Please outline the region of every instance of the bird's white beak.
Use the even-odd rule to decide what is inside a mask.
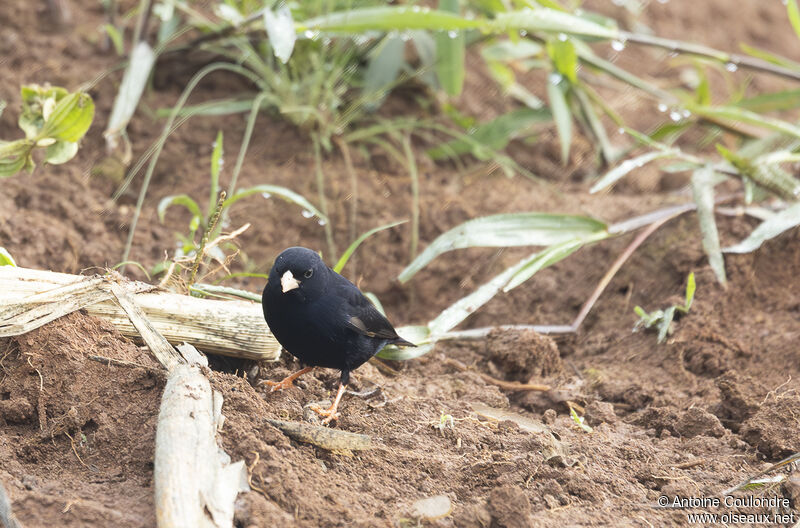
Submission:
[[[291,271],[287,270],[283,275],[281,279],[282,292],[285,293],[299,287],[301,283],[296,279],[295,279]]]

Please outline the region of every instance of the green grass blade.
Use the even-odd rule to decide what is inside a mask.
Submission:
[[[436,70],[439,81],[446,94],[455,97],[461,93],[465,77],[465,36],[464,31],[450,30],[448,31],[437,31],[435,35],[436,49]],[[439,5],[439,10],[459,14],[459,0],[440,0]]]
[[[213,146],[211,161],[211,186],[208,207],[208,213],[211,214],[218,200],[219,186],[219,177],[223,162],[223,134],[222,130],[219,130]]]
[[[185,194],[178,195],[171,195],[164,198],[160,201],[157,207],[157,212],[159,220],[163,223],[165,219],[165,214],[168,208],[174,205],[180,205],[185,207],[195,218],[202,219],[203,215],[199,205],[189,196]]]
[[[798,37],[800,37],[800,10],[798,6],[797,0],[788,0],[786,4],[787,8],[787,12],[789,20]]]
[[[590,189],[590,193],[595,193],[613,185],[619,180],[634,170],[643,166],[657,159],[673,156],[676,152],[672,150],[659,150],[657,151],[652,151],[624,161],[617,166],[609,171],[594,184]]]
[[[350,245],[341,256],[336,264],[332,269],[338,273],[342,270],[356,249],[369,237],[376,233],[396,226],[407,222],[407,220],[403,220],[383,225],[372,229],[362,234],[354,241]]]
[[[12,266],[16,267],[16,263],[12,256],[4,247],[0,247],[0,266]]]
[[[455,139],[427,151],[432,160],[440,160],[471,153],[479,159],[484,159],[490,150],[501,150],[513,139],[535,124],[548,121],[552,118],[549,109],[537,109],[524,108],[509,112],[476,127],[468,134],[468,139]]]
[[[267,199],[274,195],[288,202],[298,205],[304,209],[304,215],[309,214],[318,218],[322,223],[328,223],[328,218],[304,197],[298,193],[287,188],[280,186],[268,184],[263,184],[240,190],[224,201],[222,207],[225,208],[229,207],[241,199],[258,193]]]
[[[405,62],[404,51],[405,43],[399,35],[387,36],[380,43],[371,55],[368,65],[364,74],[364,82],[363,93],[377,101],[368,106],[374,108],[378,106],[378,102],[382,101],[387,90],[395,81],[400,73]],[[370,94],[380,94],[378,98]]]
[[[776,237],[786,231],[800,225],[800,203],[796,203],[777,213],[770,218],[761,223],[750,235],[738,244],[726,248],[722,251],[729,253],[746,253],[751,252],[757,249],[766,241]]]
[[[800,138],[800,128],[785,121],[756,113],[745,109],[733,106],[728,106],[712,107],[688,104],[687,109],[693,113],[702,117],[712,120],[731,120],[750,124],[775,131],[798,138]]]
[[[572,83],[577,83],[577,67],[578,63],[577,56],[574,44],[563,34],[555,38],[549,40],[546,45],[548,53],[553,64],[558,72]]]
[[[401,282],[405,282],[435,258],[443,253],[456,249],[476,247],[548,246],[606,231],[607,225],[590,217],[541,213],[511,213],[483,217],[470,220],[444,233],[435,239],[398,277]]]
[[[478,19],[470,20],[461,17],[455,14],[419,6],[387,6],[385,7],[373,7],[333,12],[323,16],[296,23],[295,27],[297,32],[312,31],[318,31],[352,33],[359,33],[370,30],[385,31],[417,29],[440,30],[448,31],[453,30],[476,29],[486,25],[487,21]]]
[[[762,113],[768,112],[793,110],[800,107],[800,90],[788,90],[783,91],[759,95],[738,101],[735,105],[753,112]]]
[[[505,293],[517,287],[529,279],[539,271],[556,263],[564,259],[585,245],[600,240],[607,238],[611,235],[604,231],[583,238],[566,241],[562,243],[553,245],[540,252],[537,257],[529,262],[516,273],[503,288],[503,292]]]
[[[720,246],[718,231],[714,217],[714,172],[710,167],[706,166],[695,171],[692,176],[692,189],[703,239],[703,247],[709,259],[709,263],[719,282],[724,285],[726,280],[724,260]]]
[[[568,35],[576,35],[610,39],[619,37],[619,30],[615,27],[607,27],[577,16],[557,10],[545,8],[525,9],[498,14],[496,18],[487,24],[492,31],[504,33],[515,30],[525,30],[531,32],[564,33]]]
[[[561,74],[551,73],[547,83],[547,91],[551,110],[555,123],[561,146],[561,159],[563,166],[568,163],[572,134],[572,116],[567,101],[565,91],[562,89]]]

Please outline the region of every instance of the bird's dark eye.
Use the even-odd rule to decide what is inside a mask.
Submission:
[[[312,277],[313,273],[313,269],[309,269],[304,272],[304,277],[307,279]]]

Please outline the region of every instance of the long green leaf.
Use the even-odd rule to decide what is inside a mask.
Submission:
[[[619,37],[619,30],[615,27],[607,27],[574,15],[553,9],[543,8],[536,9],[525,9],[498,14],[496,18],[489,22],[489,28],[496,32],[506,32],[515,30],[538,31],[552,33],[564,33],[570,35],[578,35],[610,39]]]
[[[607,226],[602,222],[588,217],[541,213],[513,213],[488,216],[470,220],[444,233],[435,239],[398,277],[401,282],[405,282],[440,254],[456,249],[478,247],[548,246],[605,231]]]
[[[578,62],[575,47],[571,40],[567,39],[565,35],[560,35],[556,38],[550,39],[547,43],[547,51],[553,64],[558,72],[572,83],[577,83],[577,70]]]
[[[16,263],[11,255],[4,247],[0,247],[0,266],[16,266]]]
[[[572,116],[567,101],[566,96],[561,86],[561,74],[551,73],[547,83],[547,91],[551,110],[555,123],[561,147],[561,160],[563,165],[567,164],[571,145],[572,133]]]
[[[562,243],[553,245],[541,251],[536,258],[529,262],[516,273],[503,288],[504,293],[510,291],[523,283],[529,279],[539,271],[556,263],[564,259],[585,245],[597,241],[610,237],[609,232],[603,231],[582,238],[566,241]]]
[[[374,228],[362,234],[354,241],[350,245],[341,256],[336,264],[332,269],[338,273],[342,270],[356,249],[369,237],[376,233],[396,226],[408,222],[405,220],[390,223]]]
[[[800,225],[800,203],[796,203],[777,213],[763,222],[745,239],[738,244],[723,249],[724,252],[731,253],[746,253],[751,252],[757,249],[766,241],[776,237],[786,231]]]
[[[510,141],[535,124],[548,121],[552,118],[549,109],[537,109],[524,108],[509,112],[476,127],[468,134],[468,139],[455,139],[427,151],[432,160],[439,160],[470,153],[483,160],[490,151],[503,149]]]
[[[740,108],[732,106],[710,107],[697,105],[687,104],[687,109],[693,113],[705,118],[738,121],[773,130],[788,135],[800,138],[800,128],[785,121],[756,113]]]
[[[760,113],[776,111],[780,111],[793,110],[800,107],[800,90],[788,90],[771,93],[762,94],[738,101],[735,105],[746,109],[752,111]]]
[[[173,205],[180,205],[186,207],[193,216],[195,218],[202,219],[203,215],[199,206],[192,198],[185,194],[179,195],[171,195],[164,198],[160,201],[157,207],[157,212],[160,222],[164,222],[166,210]]]
[[[601,177],[590,189],[590,193],[595,193],[613,185],[619,180],[635,169],[639,168],[657,159],[668,157],[675,154],[677,151],[669,150],[660,150],[658,151],[652,151],[636,157],[624,161]]]
[[[692,189],[703,239],[703,247],[709,259],[709,263],[721,285],[726,283],[724,260],[720,246],[718,231],[714,217],[714,183],[715,179],[713,169],[706,166],[695,171],[692,176]]]
[[[799,38],[800,36],[800,10],[798,6],[797,0],[788,0],[786,4],[788,17],[792,26],[796,33]]]
[[[450,30],[448,31],[437,31],[435,36],[436,46],[436,70],[439,81],[445,92],[451,96],[460,95],[465,77],[465,36],[463,31]],[[459,0],[440,0],[439,5],[440,10],[457,14],[459,10]]]
[[[470,20],[461,17],[455,14],[419,6],[388,6],[365,8],[334,12],[323,16],[296,23],[295,27],[298,32],[311,31],[320,31],[358,33],[371,30],[380,31],[405,30],[409,29],[450,30],[476,29],[486,25],[487,21],[478,19]]]
[[[248,188],[239,190],[232,196],[226,199],[223,203],[223,208],[229,207],[239,200],[248,196],[255,194],[261,194],[263,197],[268,198],[274,195],[288,202],[301,206],[309,214],[317,217],[322,223],[328,223],[328,218],[319,210],[305,198],[301,195],[287,188],[280,186],[268,184],[262,184]]]

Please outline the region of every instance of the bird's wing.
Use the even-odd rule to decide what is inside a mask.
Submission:
[[[335,293],[343,302],[340,313],[345,315],[345,325],[353,331],[366,336],[393,341],[400,338],[391,324],[363,294],[351,282],[337,274],[335,280]]]

